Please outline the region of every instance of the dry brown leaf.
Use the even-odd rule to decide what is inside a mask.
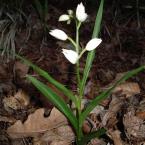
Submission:
[[[27,138],[18,138],[20,139],[15,139],[11,140],[11,145],[31,145],[31,141]],[[46,145],[46,144],[45,143],[45,145]]]
[[[95,138],[91,140],[87,145],[107,145],[109,144],[105,144],[107,143],[102,140],[98,138]]]
[[[145,141],[141,142],[136,145],[145,145]]]
[[[113,91],[113,93],[115,93],[119,91],[122,91],[122,94],[126,95],[126,97],[129,97],[136,94],[140,93],[140,88],[138,84],[139,83],[131,82],[125,82],[121,84],[116,87]],[[113,81],[108,85],[102,88],[102,90],[105,90],[111,87],[119,80],[127,73],[125,72],[123,73],[118,73]]]
[[[48,145],[48,143],[39,139],[40,138],[33,138],[33,145]]]
[[[21,90],[17,90],[19,91],[14,95],[14,98],[16,98],[22,106],[26,106],[29,105],[30,101],[30,99],[27,93],[24,91],[20,89]]]
[[[47,131],[58,127],[59,126],[63,125],[68,123],[67,120],[63,114],[55,108],[53,108],[49,117],[44,117],[44,109],[41,108],[41,109],[36,110],[33,114],[29,115],[27,120],[24,123],[24,125],[19,119],[14,125],[10,126],[7,130],[8,135],[9,134],[11,138],[18,138],[31,136],[32,137],[36,136]]]
[[[0,63],[0,82],[2,82],[8,80],[9,79],[8,75],[9,77],[8,73],[7,66],[2,63]]]
[[[114,85],[117,81],[121,79],[121,76],[122,78],[125,74],[125,71],[124,73],[120,73],[116,74],[116,76],[114,80],[110,83],[104,87],[101,88],[101,90],[105,90],[108,89]]]
[[[123,83],[116,87],[113,91],[113,93],[115,93],[121,91],[121,94],[127,95],[125,96],[128,97],[141,93],[139,92],[141,91],[139,86],[138,83],[132,82],[127,82]]]
[[[60,141],[60,143],[63,142],[67,145],[71,143],[75,140],[75,135],[72,129],[69,125],[63,125],[55,129],[48,131],[40,138],[41,142],[51,142],[51,144],[56,144],[57,141],[58,145]]]
[[[144,120],[145,118],[145,111],[139,111],[141,112],[137,112],[136,115],[138,117]]]
[[[14,123],[16,121],[13,117],[9,117],[3,116],[0,115],[0,122],[5,122]]]
[[[129,108],[127,113],[124,115],[123,122],[126,132],[127,137],[130,139],[132,135],[134,137],[135,139],[135,137],[139,139],[145,139],[145,129],[144,120],[143,120],[140,118],[136,116],[135,115],[135,111],[133,107]]]
[[[59,141],[54,141],[49,145],[71,145],[68,141],[64,140],[65,141],[57,140]]]
[[[19,78],[24,78],[28,72],[29,68],[29,66],[19,61],[16,61],[15,64],[15,69],[16,73]]]
[[[119,97],[114,96],[112,99],[111,103],[109,104],[109,108],[105,115],[103,117],[102,122],[103,126],[109,125],[114,126],[117,122],[116,116],[118,112],[121,108],[124,102],[123,103],[123,99],[122,101]]]
[[[14,96],[5,97],[3,100],[3,102],[5,110],[9,111],[8,112],[12,109],[13,110],[22,109],[26,107],[28,104],[29,106],[30,99],[29,101],[29,97],[27,93],[20,89],[15,95],[14,93]]]
[[[118,130],[114,130],[116,131],[109,131],[110,136],[111,134],[111,139],[113,140],[114,144],[115,145],[124,145],[122,139],[121,141],[120,131]]]

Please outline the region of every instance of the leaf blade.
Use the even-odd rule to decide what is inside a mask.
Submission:
[[[49,100],[64,114],[69,120],[73,126],[76,131],[77,131],[77,120],[72,111],[71,110],[63,100],[64,99],[62,99],[54,92],[48,87],[44,84],[35,78],[31,76],[28,75],[27,77],[38,90]]]
[[[81,140],[82,143],[85,144],[90,141],[90,140],[94,138],[98,138],[103,135],[105,134],[106,130],[104,128],[100,128],[102,129],[98,129],[97,131],[94,131],[90,133],[85,135]]]
[[[63,95],[65,95],[76,104],[74,105],[77,105],[77,99],[74,95],[72,91],[68,89],[63,85],[51,77],[48,73],[32,63],[26,59],[18,55],[15,56],[20,59],[27,65],[33,68],[34,72],[35,70],[39,75],[43,77],[57,88],[63,93],[65,94]]]
[[[83,95],[86,82],[91,68],[93,60],[94,60],[95,54],[95,50],[91,51],[88,53],[85,67],[83,74],[83,77],[81,83],[80,92],[81,96]],[[93,38],[98,37],[99,31],[100,31],[100,27],[102,19],[103,11],[104,0],[101,0],[100,7],[99,5],[99,10],[98,10],[96,18],[93,32],[92,37]]]
[[[109,89],[103,92],[89,103],[86,109],[82,112],[81,117],[81,121],[80,123],[82,126],[83,122],[87,116],[96,106],[97,105],[103,100],[109,96],[114,88],[118,85],[131,77],[144,70],[145,68],[145,66],[142,66],[138,68],[131,71],[127,73],[119,80]]]

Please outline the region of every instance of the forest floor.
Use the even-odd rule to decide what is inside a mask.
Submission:
[[[40,93],[36,89],[31,83],[27,81],[25,77],[28,73],[40,79],[46,83],[43,79],[38,76],[32,69],[17,59],[8,61],[1,57],[0,66],[0,145],[55,145],[66,145],[73,144],[75,137],[72,130],[65,117]],[[104,42],[97,48],[94,62],[86,86],[84,99],[88,102],[99,94],[99,93],[113,85],[117,80],[127,72],[145,64],[145,14],[142,9],[139,9],[139,15],[136,8],[130,7],[126,4],[118,6],[116,4],[108,5],[104,7],[104,10],[100,36]],[[85,133],[87,133],[91,130],[96,130],[101,127],[105,127],[107,130],[106,134],[100,139],[94,139],[87,145],[145,145],[145,139],[145,72],[141,72],[117,87],[108,98],[101,102],[90,114],[83,127]],[[16,52],[20,55],[31,61],[38,66],[46,71],[57,80],[72,90],[76,90],[75,73],[73,65],[68,62],[61,53],[61,48],[67,48],[70,46],[66,42],[62,42],[53,38],[48,33],[45,33],[37,13],[32,8],[29,18],[29,26],[22,29],[17,33],[15,41],[16,43]],[[47,20],[49,29],[58,28],[63,30],[73,37],[75,36],[73,24],[69,25],[58,22],[59,16],[67,11],[49,4]],[[87,9],[89,16],[87,22],[83,24],[80,35],[82,45],[86,44],[87,41],[91,39],[92,31],[94,24],[96,13],[96,9],[92,9],[88,7]],[[85,55],[82,59],[80,67],[84,67]],[[55,91],[58,91],[48,83],[46,84]],[[67,103],[69,101],[64,97],[63,97]]]

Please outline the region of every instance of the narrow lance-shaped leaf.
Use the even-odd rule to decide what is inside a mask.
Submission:
[[[82,83],[81,81],[81,86],[80,90],[81,96],[83,95],[86,82],[91,68],[92,64],[95,54],[95,50],[91,51],[88,53],[88,54],[85,67],[83,74]],[[100,27],[102,19],[103,9],[104,0],[101,0],[101,1],[98,12],[97,14],[94,28],[92,38],[98,37],[99,31],[100,31]]]
[[[118,81],[109,89],[102,93],[90,102],[84,111],[82,112],[81,117],[81,122],[80,124],[82,125],[84,120],[85,120],[88,115],[99,103],[110,95],[112,90],[118,85],[124,81],[135,75],[140,72],[144,70],[145,68],[145,66],[142,66],[138,68],[129,72],[125,75]]]
[[[48,12],[48,0],[45,0],[44,8],[44,12],[45,18],[47,16]],[[45,21],[45,20],[44,19],[44,21]]]
[[[77,120],[72,111],[71,110],[60,96],[59,96],[54,92],[47,86],[35,78],[31,76],[28,75],[27,77],[32,83],[40,92],[58,108],[68,119],[74,128],[77,133],[77,126],[78,128]]]
[[[34,3],[35,1],[35,5],[41,20],[43,20],[43,9],[42,5],[39,0],[35,0]]]
[[[83,144],[81,145],[83,145],[90,141],[91,139],[98,138],[105,134],[106,132],[107,131],[103,128],[99,129],[96,131],[91,132],[83,137],[80,142]]]
[[[28,65],[34,69],[34,71],[36,71],[39,75],[43,77],[57,88],[63,93],[64,93],[65,97],[66,96],[75,103],[76,107],[77,105],[77,100],[75,96],[73,94],[71,90],[69,90],[63,85],[54,79],[45,71],[35,65],[26,59],[18,55],[16,55],[16,57],[22,60],[22,62],[23,60],[25,64]]]

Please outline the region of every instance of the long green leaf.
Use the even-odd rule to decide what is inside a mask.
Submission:
[[[105,134],[106,130],[103,128],[102,128],[98,130],[85,135],[81,140],[82,145],[86,144],[87,143],[92,139],[95,138],[99,138],[103,135]]]
[[[35,1],[35,6],[37,10],[41,20],[43,20],[43,7],[39,0],[35,0],[34,3]]]
[[[46,18],[46,17],[48,13],[48,0],[45,0],[44,9],[44,18]],[[45,21],[47,20],[43,20]]]
[[[93,60],[94,60],[95,52],[95,50],[94,50],[90,52],[89,51],[87,58],[85,68],[83,74],[82,82],[81,83],[80,93],[81,97],[83,95],[86,82],[91,68]],[[101,0],[101,1],[98,12],[97,14],[94,28],[92,38],[97,37],[98,37],[99,31],[100,31],[100,27],[102,19],[103,10],[104,0]]]
[[[54,92],[47,86],[35,78],[31,76],[28,75],[27,77],[38,90],[49,100],[68,118],[75,130],[77,133],[77,126],[78,128],[77,120],[72,111],[71,110],[63,100],[64,99],[62,99]]]
[[[81,117],[81,122],[80,124],[82,125],[84,120],[85,120],[88,115],[100,102],[109,96],[114,88],[121,83],[126,80],[140,72],[144,70],[145,68],[145,66],[142,66],[138,68],[129,72],[126,74],[119,80],[109,89],[105,91],[98,96],[89,103],[86,109],[82,112]]]
[[[16,57],[22,60],[22,62],[23,60],[25,64],[28,65],[33,68],[33,70],[37,72],[39,75],[43,77],[57,88],[63,93],[64,93],[65,97],[66,96],[75,103],[76,107],[77,105],[77,100],[75,96],[74,96],[72,91],[67,89],[66,87],[51,77],[48,73],[32,63],[26,59],[18,55],[16,55]]]

